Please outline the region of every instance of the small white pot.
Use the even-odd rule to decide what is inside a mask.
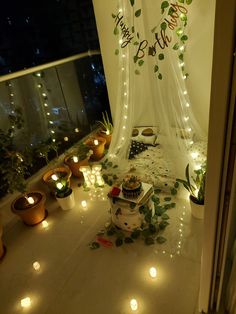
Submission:
[[[67,210],[72,209],[75,205],[74,193],[72,190],[71,194],[63,198],[60,198],[56,197],[57,200],[60,206],[63,210]]]
[[[193,202],[190,196],[190,202],[191,212],[192,216],[198,219],[204,219],[204,205],[200,205]]]

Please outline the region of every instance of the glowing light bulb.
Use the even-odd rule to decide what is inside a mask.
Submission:
[[[76,163],[79,161],[79,160],[77,156],[73,156],[73,162]]]
[[[125,91],[124,96],[127,96],[127,93]]]
[[[200,164],[196,164],[194,168],[196,169],[194,170],[200,170],[201,169],[201,165]]]
[[[196,152],[192,152],[191,155],[192,158],[195,159],[198,157],[198,153]]]
[[[122,141],[126,140],[124,139],[126,138],[122,137]]]
[[[190,105],[187,101],[186,106],[186,107],[190,107]]]
[[[30,297],[27,297],[21,300],[21,306],[24,308],[29,307],[31,305],[31,301]]]
[[[126,129],[126,126],[123,126],[123,129]]]
[[[10,96],[13,97],[15,95],[12,93],[10,93]]]
[[[122,57],[125,58],[125,54],[122,54]]]
[[[187,117],[186,115],[184,118],[185,121],[188,121],[189,119],[188,115]]]
[[[122,69],[123,72],[125,70],[123,66]]]
[[[48,95],[46,93],[42,93],[42,96],[45,97]]]
[[[51,133],[54,134],[56,132],[53,130],[51,130]]]
[[[122,44],[122,39],[120,39],[119,42],[119,44]]]
[[[41,266],[40,267],[40,263],[36,261],[33,263],[33,268],[37,271],[39,271]]]
[[[86,208],[87,207],[87,203],[86,200],[82,200],[84,201],[81,201],[81,204],[83,208]]]
[[[182,67],[186,64],[183,62],[182,62],[178,65],[181,67]]]
[[[42,88],[42,84],[37,84],[38,89],[39,88]]]
[[[59,183],[56,183],[56,187],[60,190],[63,188],[63,184],[61,182],[57,182]]]
[[[124,119],[127,119],[127,116],[125,114]]]
[[[104,133],[106,133],[106,135],[110,135],[110,131],[108,130]]]
[[[41,77],[41,73],[39,72],[37,72],[36,75],[37,77]]]
[[[56,139],[53,138],[52,141],[55,142],[56,142]]]
[[[183,94],[186,95],[187,95],[187,91],[184,91]]]
[[[48,117],[50,114],[50,112],[47,112]]]
[[[127,109],[128,107],[128,105],[123,106]]]
[[[48,223],[45,219],[43,222],[42,220],[42,224],[43,228],[47,228],[48,227]]]
[[[54,174],[51,176],[52,180],[57,181],[58,180],[58,176],[55,174]]]
[[[136,311],[138,308],[138,303],[136,299],[131,299],[130,302],[130,306],[132,311]]]
[[[64,141],[68,141],[69,140],[68,137],[64,137]]]
[[[27,200],[29,204],[34,204],[34,200],[33,197],[26,197]]]
[[[178,29],[177,32],[178,36],[179,35],[183,34],[183,30],[182,29]]]
[[[189,144],[192,145],[194,143],[193,140],[190,140]]]
[[[79,129],[77,128],[76,127],[74,131],[77,133],[79,132]]]
[[[149,269],[149,273],[152,278],[156,278],[157,274],[157,269],[154,267],[152,267]]]
[[[188,128],[187,131],[190,132],[193,130],[190,128]]]
[[[49,123],[52,124],[53,124],[53,121],[50,120]]]
[[[184,74],[183,79],[186,80],[187,78],[186,74],[185,76]]]
[[[180,46],[179,50],[182,51],[184,51],[184,46]]]
[[[96,145],[96,147],[99,143],[99,141],[95,139],[94,141],[94,145]]]

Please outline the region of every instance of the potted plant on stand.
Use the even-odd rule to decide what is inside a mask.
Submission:
[[[78,169],[82,166],[87,166],[90,157],[93,153],[93,151],[89,149],[90,148],[86,145],[82,143],[80,143],[78,147],[76,149],[74,154],[71,154],[65,157],[64,162],[65,164],[69,166],[71,171],[72,171],[73,176],[80,178],[84,177],[83,176],[82,172]]]
[[[103,117],[102,121],[98,121],[98,122],[101,126],[101,128],[98,133],[98,136],[103,137],[106,141],[105,147],[108,148],[110,144],[113,130],[113,126],[112,123],[111,123],[107,112],[105,110],[105,113],[102,113],[102,117]]]
[[[56,191],[55,195],[58,202],[60,206],[63,210],[67,210],[72,209],[75,205],[74,193],[72,189],[69,187],[68,182],[69,181],[64,180],[60,180],[56,182]]]
[[[195,176],[194,178],[192,175],[190,180],[189,167],[189,163],[186,167],[185,173],[186,179],[187,180],[177,179],[178,183],[179,181],[185,187],[190,194],[189,196],[191,209],[192,216],[199,219],[203,219],[204,217],[204,198],[205,190],[206,168],[206,164],[204,163],[198,170],[194,170]]]

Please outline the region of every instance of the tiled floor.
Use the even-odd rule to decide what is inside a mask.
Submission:
[[[131,313],[148,314],[196,314],[199,284],[202,222],[191,217],[188,203],[184,200],[176,199],[177,207],[169,210],[170,224],[163,233],[167,239],[167,243],[147,246],[140,242],[119,247],[108,248],[102,247],[96,250],[92,250],[87,246],[95,237],[97,233],[109,219],[109,204],[106,198],[102,201],[102,196],[93,198],[80,187],[75,187],[76,205],[74,209],[67,211],[62,211],[53,198],[48,198],[47,207],[49,214],[47,221],[49,225],[46,229],[40,224],[34,227],[26,227],[16,216],[4,228],[4,242],[8,249],[6,257],[0,265],[0,314],[22,313],[53,314],[127,314]],[[26,309],[21,308],[20,301],[26,297],[30,297],[31,301],[30,307]],[[131,311],[130,302],[134,297],[138,303],[138,308],[136,312]],[[153,279],[149,276],[149,270],[152,266],[157,268],[157,278]],[[35,260],[39,262],[41,267],[39,271],[35,271],[32,265]],[[81,205],[81,200],[87,200],[87,207],[85,211]],[[107,193],[108,187],[103,190],[104,197]]]

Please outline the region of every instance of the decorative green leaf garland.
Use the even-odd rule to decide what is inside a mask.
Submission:
[[[148,56],[155,56],[157,53],[157,46],[164,51],[158,54],[158,61],[154,66],[154,72],[161,81],[163,76],[160,70],[160,66],[159,61],[165,60],[164,49],[168,47],[172,40],[172,37],[165,32],[175,31],[178,38],[172,48],[178,52],[178,57],[181,62],[180,65],[185,80],[190,75],[185,71],[184,62],[185,45],[188,37],[185,33],[185,29],[187,25],[187,16],[188,10],[182,5],[190,5],[193,0],[179,0],[175,2],[171,0],[162,1],[161,6],[161,10],[162,18],[159,24],[155,26],[151,29],[151,33],[155,34],[155,41],[153,45],[149,45],[148,40],[141,40],[139,32],[135,32],[135,28],[134,24],[131,29],[124,23],[124,17],[119,12],[116,14],[112,13],[112,17],[115,21],[115,25],[113,33],[117,36],[121,31],[122,39],[121,48],[125,48],[128,44],[132,44],[137,47],[137,53],[133,56],[133,60],[136,66],[135,73],[136,75],[140,75],[139,67],[143,67],[144,62],[145,51],[148,47]],[[141,9],[134,10],[135,4],[135,0],[129,0],[130,4],[133,9],[135,18],[140,17],[142,12]],[[115,49],[115,55],[119,55],[119,49]]]

